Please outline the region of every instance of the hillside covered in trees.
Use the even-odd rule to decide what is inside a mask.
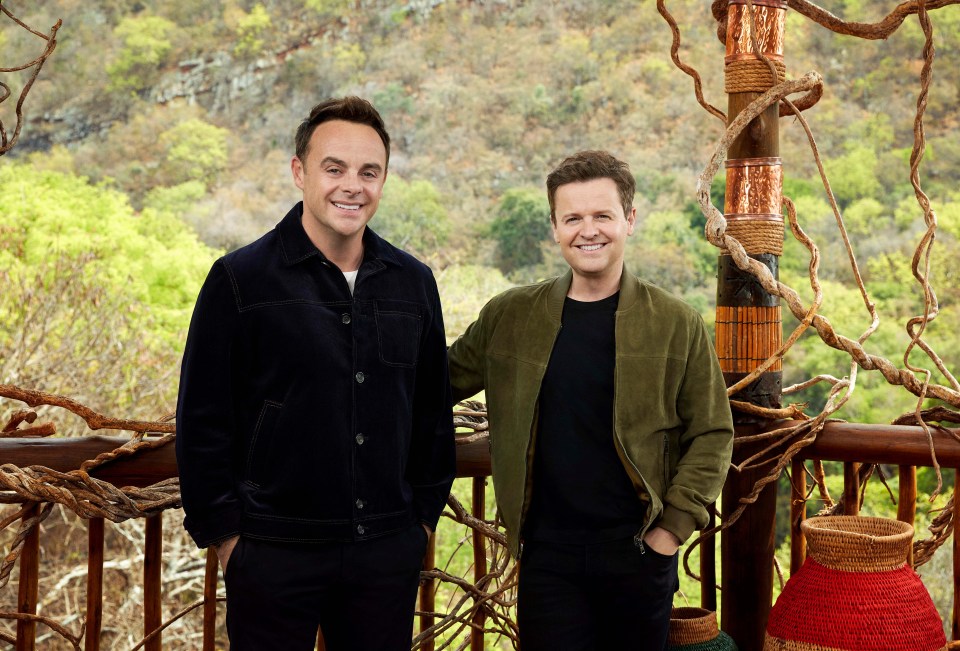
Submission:
[[[176,369],[193,298],[211,260],[270,229],[298,197],[289,175],[293,130],[314,103],[330,95],[357,94],[371,99],[383,113],[395,143],[385,197],[372,228],[431,263],[440,282],[450,336],[460,333],[488,297],[512,284],[537,280],[561,269],[550,238],[543,179],[552,165],[579,148],[605,148],[630,162],[638,181],[639,227],[626,252],[629,268],[687,299],[712,321],[716,250],[702,237],[703,217],[695,202],[694,184],[724,126],[697,105],[691,81],[670,62],[670,31],[651,0],[212,0],[44,0],[4,4],[38,29],[63,18],[58,47],[26,101],[27,120],[17,149],[0,164],[0,276],[20,289],[1,296],[0,382],[14,381],[83,397],[107,411],[131,407],[147,418],[171,410]],[[871,291],[886,321],[870,343],[897,360],[907,340],[902,323],[922,309],[922,291],[910,280],[909,262],[924,222],[907,175],[924,35],[912,20],[886,41],[865,41],[833,34],[791,12],[787,22],[786,60],[790,77],[815,69],[827,80],[824,98],[807,113]],[[933,11],[938,54],[926,117],[927,153],[920,173],[940,220],[933,277],[944,312],[929,336],[951,367],[960,361],[956,307],[960,278],[951,260],[960,252],[960,114],[960,8]],[[786,193],[797,202],[801,222],[823,251],[824,313],[840,331],[855,338],[870,322],[851,275],[803,130],[790,118],[781,124]],[[707,99],[723,108],[723,48],[705,0],[667,2],[682,27],[682,58],[703,73]],[[896,396],[879,378],[865,377],[846,414],[851,419],[886,422],[911,406],[910,396]],[[844,376],[848,361],[809,337],[786,359],[786,383],[823,372]],[[37,38],[8,21],[0,23],[0,51],[6,63],[29,61],[41,47]],[[863,0],[832,0],[819,3],[847,20],[877,21],[888,9]],[[792,239],[781,263],[781,279],[805,293],[807,256]],[[51,335],[30,345],[17,329],[43,319]],[[63,299],[41,307],[22,299],[39,286]],[[116,339],[108,373],[98,356],[108,335]],[[83,269],[69,289],[52,269]],[[89,310],[93,293],[117,310]],[[129,397],[132,386],[149,387],[149,401]],[[802,398],[817,406],[826,390],[814,389]],[[722,205],[721,179],[714,184],[714,203]],[[14,90],[26,76],[7,75]]]

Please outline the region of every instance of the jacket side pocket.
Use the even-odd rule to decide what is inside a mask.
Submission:
[[[280,415],[283,405],[274,401],[266,400],[259,414],[248,452],[246,468],[247,482],[257,487],[261,485],[267,457],[271,444],[272,435]]]

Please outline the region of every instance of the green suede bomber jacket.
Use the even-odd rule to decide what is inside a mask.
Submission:
[[[707,507],[719,496],[731,459],[733,427],[724,381],[710,337],[697,311],[665,291],[623,271],[615,327],[616,356],[613,439],[617,452],[641,500],[650,503],[639,536],[655,525],[673,532],[682,542],[708,523]],[[511,554],[520,556],[522,526],[530,502],[540,386],[561,325],[562,308],[573,275],[569,270],[565,275],[533,285],[513,288],[488,301],[475,322],[449,348],[449,361],[454,400],[466,399],[485,389],[489,417],[492,470],[497,503],[506,526]]]

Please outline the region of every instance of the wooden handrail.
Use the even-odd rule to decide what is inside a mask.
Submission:
[[[0,439],[0,460],[21,467],[40,465],[62,473],[77,469],[84,462],[95,458],[101,454],[113,451],[127,442],[127,438],[97,435],[87,437],[55,439],[13,438]],[[142,449],[135,456],[119,458],[95,469],[90,475],[118,486],[132,486],[143,487],[179,476],[173,443],[154,449]],[[485,477],[490,475],[491,470],[488,444],[483,440],[457,446],[457,477]]]

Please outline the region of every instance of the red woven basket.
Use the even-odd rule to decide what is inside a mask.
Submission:
[[[770,613],[763,651],[941,651],[947,648],[941,620],[921,579],[906,562],[913,535],[913,526],[895,520],[854,516],[830,516],[808,518],[800,525],[808,540],[809,554],[801,569],[791,577]]]

